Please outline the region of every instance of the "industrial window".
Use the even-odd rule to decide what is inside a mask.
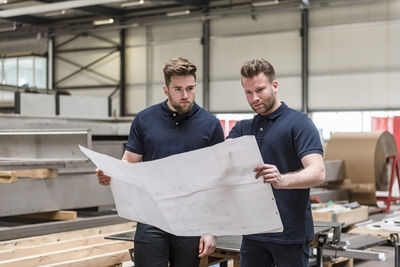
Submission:
[[[400,135],[400,111],[393,110],[395,111],[365,111],[343,112],[312,112],[312,119],[317,127],[324,142],[328,141],[333,133],[338,132],[358,132],[383,131],[387,130],[394,135]]]
[[[40,56],[22,56],[20,57],[11,57],[0,59],[1,70],[0,75],[1,82],[6,85],[23,86],[44,89],[42,88],[47,88],[47,58]]]

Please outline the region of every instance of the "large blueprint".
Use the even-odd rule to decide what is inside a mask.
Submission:
[[[119,216],[132,220],[153,225],[170,233],[183,236],[220,235],[236,235],[266,232],[279,232],[283,230],[281,221],[275,201],[271,186],[263,183],[261,179],[255,179],[254,168],[263,162],[254,136],[243,136],[213,146],[179,154],[157,160],[132,164],[81,147],[82,152],[86,154],[98,168],[111,177],[111,187]]]

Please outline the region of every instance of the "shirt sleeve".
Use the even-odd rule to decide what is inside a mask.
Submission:
[[[140,118],[139,113],[133,121],[131,125],[130,131],[127,144],[126,145],[125,150],[138,154],[142,155],[144,154],[143,141],[140,128]]]
[[[215,144],[223,142],[225,140],[225,136],[220,123],[218,119],[216,125],[214,128],[213,135],[211,139],[211,144],[209,145],[215,145]]]
[[[295,150],[297,154],[300,159],[309,154],[313,154],[315,153],[323,155],[323,150],[319,133],[316,127],[310,118],[309,119],[305,114],[304,117],[298,120],[293,129],[293,142]]]
[[[227,139],[232,139],[237,138],[242,136],[241,131],[241,123],[239,120],[231,130],[229,133],[229,136],[228,134]]]

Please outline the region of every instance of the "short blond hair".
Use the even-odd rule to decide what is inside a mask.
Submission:
[[[195,65],[188,60],[184,58],[180,57],[177,58],[171,59],[167,61],[163,70],[165,82],[166,86],[168,86],[171,80],[172,75],[173,76],[183,76],[192,75],[195,79],[196,81],[196,71],[197,69]]]
[[[242,77],[251,78],[258,75],[260,72],[264,73],[271,83],[275,80],[275,71],[271,63],[270,63],[264,59],[252,59],[252,60],[245,62],[241,69],[241,73]]]

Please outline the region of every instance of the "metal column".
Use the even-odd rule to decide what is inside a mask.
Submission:
[[[203,52],[203,105],[206,110],[209,110],[210,106],[210,21],[208,20],[204,20],[203,23],[203,34],[202,38]]]
[[[302,110],[304,113],[308,113],[308,75],[309,77],[308,68],[308,34],[308,30],[309,26],[308,21],[308,9],[305,7],[303,7],[301,15],[302,29],[301,27],[302,47],[302,60],[301,58],[302,66]]]
[[[120,48],[119,46],[120,52],[120,83],[119,87],[120,91],[120,116],[124,116],[126,112],[125,113],[126,99],[126,81],[125,76],[126,78],[125,59],[125,50],[126,30],[121,28],[120,33]]]

